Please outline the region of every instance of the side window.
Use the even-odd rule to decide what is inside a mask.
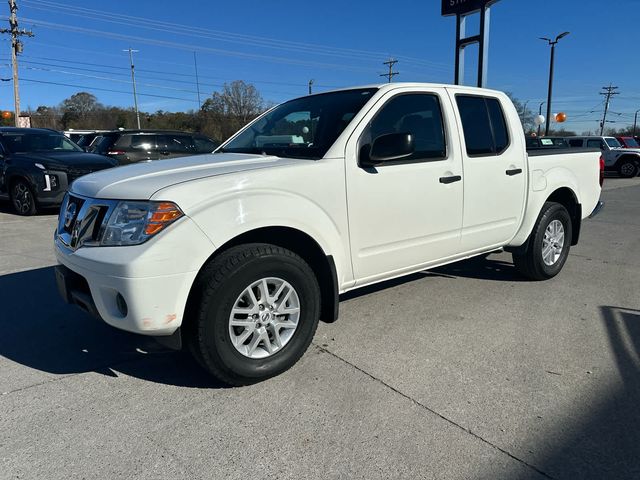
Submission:
[[[486,98],[487,107],[489,111],[489,115],[492,127],[495,145],[495,152],[499,154],[506,150],[509,144],[509,136],[506,121],[499,101],[495,98]]]
[[[158,146],[159,150],[166,151],[173,153],[194,153],[194,145],[190,136],[182,135],[158,135]]]
[[[589,148],[594,148],[603,149],[603,143],[601,140],[595,139],[589,139],[591,140],[587,140],[587,144],[586,147]]]
[[[469,155],[490,155],[494,153],[493,137],[486,104],[483,97],[457,95],[456,100],[461,118],[465,140],[467,153]]]
[[[194,142],[197,153],[211,153],[217,148],[219,144],[205,137],[194,137]]]
[[[156,149],[156,137],[153,135],[123,135],[119,141],[117,142],[116,147],[120,147],[122,143],[122,148],[126,150],[129,148],[135,151],[150,151]],[[128,141],[128,145],[124,143]]]
[[[471,156],[484,156],[499,155],[509,146],[509,138],[506,121],[499,101],[494,98],[466,95],[456,95],[456,100],[460,114],[464,132],[467,154]]]
[[[583,140],[581,139],[570,139],[569,141],[569,145],[572,147],[582,147],[583,145]]]
[[[443,160],[446,156],[446,146],[441,107],[438,96],[431,94],[406,94],[396,96],[383,106],[369,126],[370,143],[379,136],[394,133],[410,133],[414,140],[415,152],[409,157],[399,162],[426,160]]]

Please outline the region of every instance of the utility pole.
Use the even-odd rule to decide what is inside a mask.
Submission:
[[[606,97],[605,103],[605,107],[603,117],[601,124],[600,135],[603,135],[606,122],[606,117],[608,112],[610,100],[612,96],[620,94],[616,91],[619,87],[613,87],[611,84],[607,87],[602,87],[603,91],[599,93]]]
[[[199,84],[199,80],[197,62],[196,53],[195,50],[193,53],[196,81],[197,92],[198,106],[199,111],[201,107],[201,100]]]
[[[633,134],[634,138],[636,136],[636,132],[637,124],[638,114],[640,111],[640,110],[637,110],[635,113],[634,119]]]
[[[389,78],[388,79],[388,83],[391,83],[394,76],[399,75],[399,72],[394,72],[393,70],[393,66],[399,61],[389,57],[389,61],[383,62],[383,64],[388,66],[389,71],[385,74],[380,74],[380,76]]]
[[[314,83],[314,79],[310,79],[308,83],[308,94],[311,95],[312,93],[312,86]]]
[[[134,104],[137,122],[137,128],[141,130],[140,117],[138,107],[136,87],[134,66],[133,59],[133,53],[139,52],[139,50],[134,50],[131,47],[122,51],[129,51],[131,69],[132,83],[133,90]]]
[[[14,116],[15,126],[19,127],[20,107],[19,84],[18,79],[18,64],[17,57],[23,50],[23,45],[19,38],[21,36],[33,37],[34,35],[32,31],[18,28],[18,23],[17,12],[18,8],[15,0],[9,0],[10,12],[9,22],[10,28],[8,29],[0,29],[0,33],[9,33],[11,36],[11,52],[13,75],[14,99]]]

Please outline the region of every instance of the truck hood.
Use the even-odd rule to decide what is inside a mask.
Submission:
[[[72,188],[72,192],[84,196],[95,198],[137,200],[148,200],[158,191],[169,186],[199,179],[251,170],[280,166],[309,161],[251,154],[221,153],[192,156],[134,164],[110,169],[84,176],[74,182]]]

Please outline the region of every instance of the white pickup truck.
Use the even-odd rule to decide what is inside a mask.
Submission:
[[[564,265],[571,245],[577,244],[582,220],[599,210],[602,172],[599,152],[568,149],[527,153],[518,114],[508,97],[501,92],[457,86],[401,83],[341,90],[294,99],[273,108],[238,132],[212,154],[121,167],[87,175],[74,182],[63,203],[54,242],[58,263],[55,277],[64,300],[79,305],[114,327],[187,345],[201,365],[218,378],[232,385],[248,384],[281,373],[297,361],[312,341],[319,319],[334,321],[338,316],[339,293],[503,248],[512,252],[516,268],[529,279],[541,280],[555,276]]]

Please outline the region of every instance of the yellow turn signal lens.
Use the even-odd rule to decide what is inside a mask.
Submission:
[[[149,213],[151,213],[146,227],[145,228],[145,234],[150,236],[157,233],[174,221],[184,215],[178,206],[171,202],[162,202],[157,204],[156,208]]]

